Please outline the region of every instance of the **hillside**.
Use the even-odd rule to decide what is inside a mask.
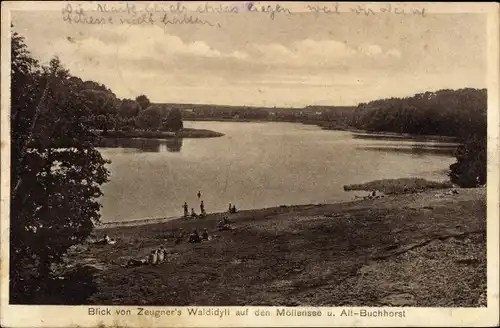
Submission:
[[[438,190],[337,204],[283,207],[239,212],[232,217],[233,231],[217,232],[213,230],[220,214],[209,215],[205,220],[175,220],[163,223],[129,227],[117,227],[98,230],[99,237],[106,233],[118,241],[115,245],[89,245],[74,252],[71,260],[97,267],[97,293],[90,298],[92,304],[135,305],[225,305],[378,306],[382,305],[405,306],[483,306],[486,285],[485,206],[485,188],[459,190],[457,195]],[[168,262],[160,265],[125,268],[121,267],[128,259],[142,257],[162,244],[169,251]],[[183,243],[175,246],[173,239],[181,227],[189,233],[195,227],[200,230],[204,228],[220,237],[198,244]]]

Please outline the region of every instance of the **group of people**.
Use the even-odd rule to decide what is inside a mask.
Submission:
[[[195,243],[200,242],[204,240],[210,240],[209,233],[208,235],[208,230],[205,228],[201,234],[202,235],[199,234],[197,229],[194,229],[191,234],[190,233],[188,237],[187,240],[189,243]],[[180,228],[177,236],[175,240],[175,244],[179,244],[183,242],[186,238],[184,237],[186,236],[185,232],[183,228]]]
[[[194,208],[191,208],[191,217],[195,218],[199,216],[202,217],[206,215],[205,207],[204,204],[203,200],[201,200],[200,207],[200,215],[196,214]],[[184,213],[184,217],[188,217],[189,216],[188,207],[189,209],[187,202],[185,202],[183,206]],[[202,198],[201,197],[201,193],[199,190],[197,194],[198,199]]]
[[[192,233],[189,235],[188,242],[191,243],[199,243],[203,241],[203,240],[208,241],[209,239],[208,230],[205,228],[202,233],[200,237],[200,235],[197,230],[198,229],[194,229]]]
[[[236,207],[233,203],[233,206],[230,202],[229,204],[228,211],[231,215],[231,213],[236,213]]]
[[[189,235],[188,240],[189,243],[199,243],[203,241],[207,241],[211,239],[206,228],[204,228],[202,233],[201,235],[199,234],[197,229],[194,229],[192,233]],[[217,230],[220,231],[232,230],[232,228],[228,219],[225,215],[222,219],[217,222]],[[183,229],[181,228],[178,236],[176,240],[176,244],[179,244],[184,238]]]
[[[125,264],[121,266],[125,267],[135,267],[145,265],[156,265],[161,264],[167,261],[168,251],[162,245],[158,248],[151,251],[149,255],[143,258],[139,259],[131,259]],[[198,231],[198,229],[194,229],[187,238],[187,243],[200,243],[204,241],[208,241],[218,236],[209,236],[207,228],[204,228],[201,234]],[[220,220],[218,221],[216,227],[218,231],[222,231],[233,230],[229,220],[227,216],[225,216]],[[183,228],[180,228],[175,240],[175,244],[179,244],[186,240],[186,234]]]
[[[364,197],[364,199],[374,199],[383,198],[384,196],[384,194],[379,191],[371,191],[369,195]]]
[[[189,207],[187,202],[185,202],[183,206],[182,205],[184,212],[184,216],[185,218],[190,217],[194,218],[207,216],[206,215],[205,206],[203,200],[201,200],[200,205],[200,212],[199,216],[195,211],[194,208],[191,208],[191,212],[189,215],[189,210],[188,212]],[[236,213],[236,206],[233,204],[229,203],[228,212],[228,213],[233,214],[231,213]],[[201,191],[198,191],[197,196],[199,200],[201,197]]]
[[[130,267],[139,266],[148,264],[153,265],[161,264],[162,263],[166,260],[167,254],[167,250],[162,246],[160,246],[159,249],[152,250],[148,256],[144,258],[140,259],[130,259],[125,266]]]

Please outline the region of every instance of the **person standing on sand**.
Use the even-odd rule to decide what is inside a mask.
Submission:
[[[232,205],[233,204],[229,203],[228,212],[231,213],[232,213]]]
[[[205,214],[205,209],[203,200],[201,200],[200,207],[201,214],[203,217],[206,213]]]
[[[188,215],[188,205],[186,201],[183,206],[184,212],[184,217],[187,217]]]

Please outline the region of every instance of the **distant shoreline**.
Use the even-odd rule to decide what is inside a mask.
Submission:
[[[366,139],[402,140],[429,141],[449,142],[454,143],[459,142],[458,138],[449,136],[433,135],[420,135],[403,133],[399,133],[380,131],[371,131],[342,126],[332,126],[330,122],[324,121],[293,121],[271,120],[245,119],[221,118],[188,118],[183,121],[198,122],[224,122],[247,123],[290,123],[308,125],[314,125],[319,127],[323,130],[334,131],[344,131],[353,133],[355,138]]]

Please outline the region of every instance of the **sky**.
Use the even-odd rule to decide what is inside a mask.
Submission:
[[[26,43],[33,55],[44,63],[54,56],[58,56],[71,73],[85,80],[93,80],[106,85],[120,98],[134,98],[144,93],[153,102],[292,107],[312,105],[352,105],[381,98],[407,96],[420,92],[469,87],[486,88],[487,51],[486,16],[481,14],[429,14],[425,16],[380,14],[368,16],[345,13],[338,15],[316,15],[312,13],[276,13],[273,20],[268,13],[210,14],[190,13],[209,22],[214,26],[162,24],[160,19],[164,14],[159,12],[154,15],[155,24],[149,25],[118,24],[118,18],[136,18],[138,14],[114,14],[114,24],[81,24],[64,22],[60,11],[19,11],[12,14],[14,29],[26,38]]]

